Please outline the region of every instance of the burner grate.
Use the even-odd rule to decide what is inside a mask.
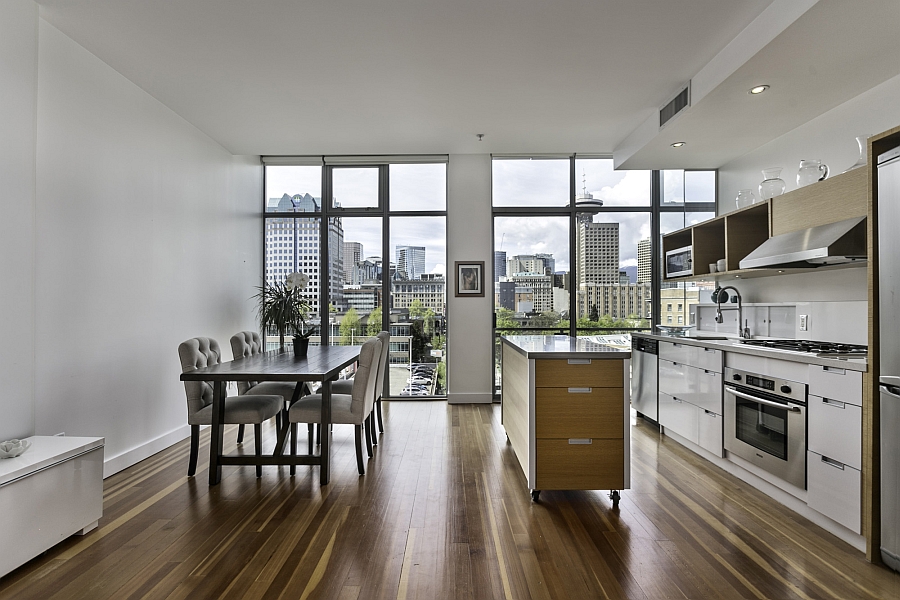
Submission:
[[[759,347],[810,353],[849,354],[863,355],[867,353],[867,346],[861,345],[848,344],[807,340],[741,340],[741,343]]]

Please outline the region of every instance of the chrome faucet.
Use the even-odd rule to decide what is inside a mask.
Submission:
[[[724,298],[727,300],[727,294],[723,293],[728,289],[733,290],[736,296],[738,305],[736,309],[738,312],[737,326],[738,324],[738,335],[743,338],[750,339],[750,330],[742,316],[742,299],[739,291],[733,286],[724,286],[726,287],[717,288],[714,294],[717,303],[717,307],[715,319],[716,323],[723,323],[722,309],[721,304]],[[727,307],[723,310],[736,310],[733,308]],[[745,327],[741,327],[743,321]]]

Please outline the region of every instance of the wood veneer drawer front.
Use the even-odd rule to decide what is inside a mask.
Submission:
[[[595,438],[624,439],[624,398],[622,389],[614,388],[537,388],[535,392],[535,434],[537,438]]]
[[[567,439],[539,439],[536,443],[536,489],[624,489],[624,446],[622,440],[592,439],[590,444],[572,443]]]
[[[815,365],[809,365],[809,393],[822,397],[862,406],[862,372]]]
[[[624,375],[623,360],[618,359],[544,359],[537,359],[535,363],[535,387],[613,387],[624,388]]]

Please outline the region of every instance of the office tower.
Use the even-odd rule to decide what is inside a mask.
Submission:
[[[525,255],[516,255],[507,261],[508,267],[506,273],[510,276],[521,273],[535,273],[543,275],[547,273],[547,269],[552,274],[555,269],[555,260],[551,254],[543,253]]]
[[[619,280],[619,223],[599,222],[579,219],[577,224],[576,245],[576,262],[579,285],[589,284],[617,284]]]
[[[285,194],[280,198],[268,199],[268,212],[293,213],[289,216],[269,218],[265,221],[266,262],[265,267],[266,282],[272,284],[283,281],[290,272],[303,272],[311,279],[305,292],[313,313],[319,313],[319,288],[326,276],[320,274],[320,262],[322,246],[319,242],[321,235],[319,218],[296,216],[296,213],[319,212],[321,200],[308,194],[299,194],[292,196]],[[332,301],[337,305],[342,301],[343,279],[343,231],[341,217],[330,218],[328,232],[330,247],[337,250],[329,256],[329,284]]]
[[[498,282],[500,277],[506,276],[507,272],[506,266],[507,266],[506,251],[494,251],[494,272],[493,281]]]
[[[343,269],[343,279],[346,286],[353,282],[353,272],[357,264],[363,260],[363,247],[361,243],[357,242],[347,242],[345,241],[343,245],[344,258]]]
[[[413,280],[419,279],[425,271],[425,247],[415,246],[402,246],[398,245],[396,248],[396,256],[397,268],[401,273],[405,273],[407,279]]]
[[[637,249],[638,266],[637,273],[637,283],[650,283],[652,272],[651,240],[648,237],[639,241]]]

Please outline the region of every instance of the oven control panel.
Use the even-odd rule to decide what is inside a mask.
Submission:
[[[805,404],[807,399],[807,387],[805,383],[792,381],[741,370],[726,366],[724,383],[731,386],[759,390],[787,400]]]

